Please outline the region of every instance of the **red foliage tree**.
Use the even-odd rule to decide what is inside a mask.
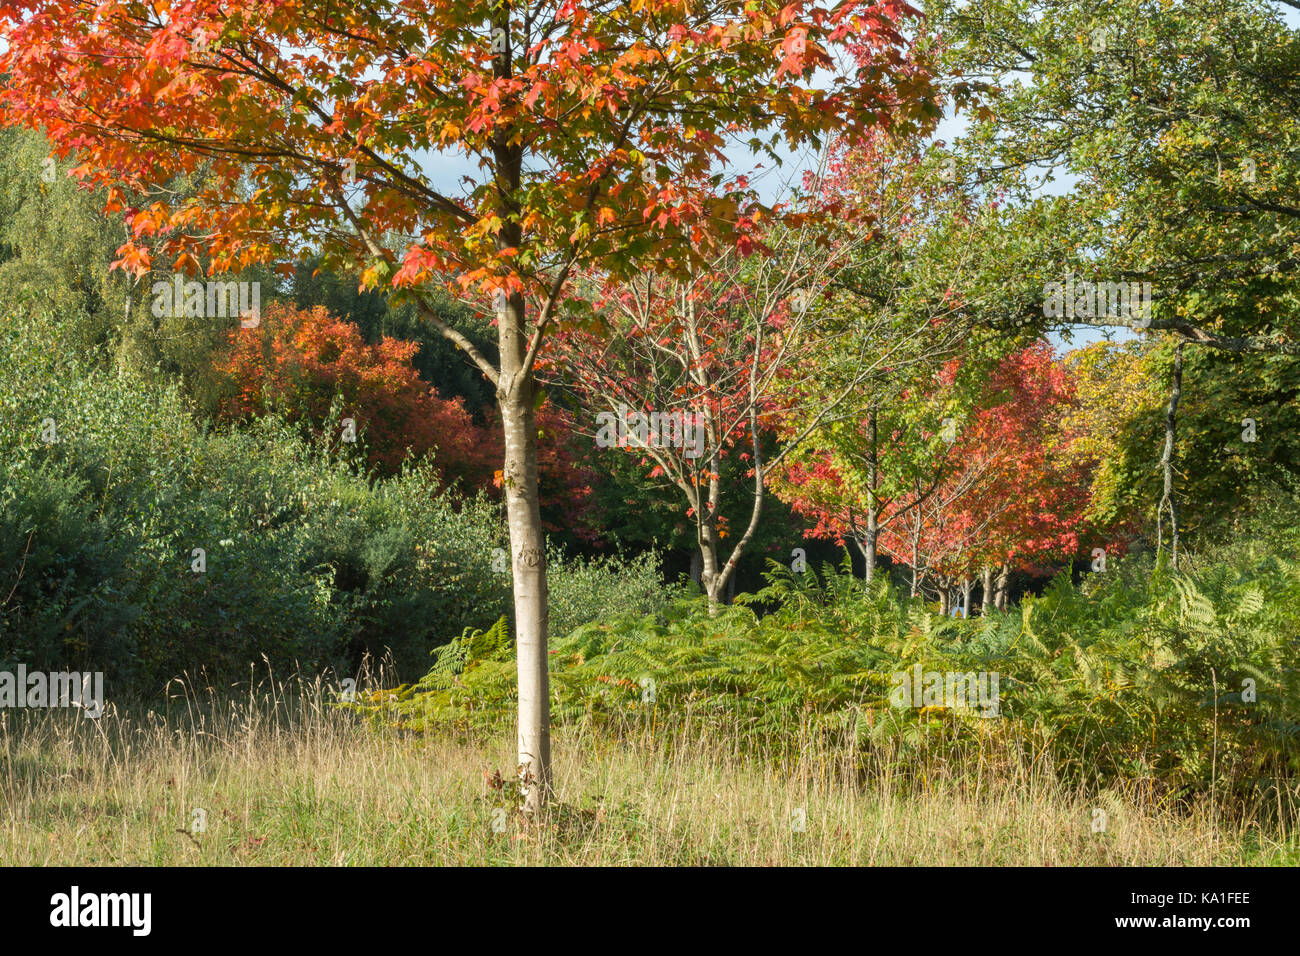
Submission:
[[[317,432],[326,425],[336,395],[344,401],[339,417],[353,419],[368,463],[386,475],[397,472],[404,461],[433,453],[433,464],[443,484],[457,483],[466,491],[484,490],[498,498],[503,484],[498,464],[504,451],[499,424],[492,412],[484,426],[476,425],[460,398],[444,398],[419,376],[412,363],[420,344],[386,337],[373,346],[365,342],[357,325],[330,316],[323,307],[301,310],[277,303],[266,309],[259,327],[232,331],[231,350],[218,361],[217,369],[231,380],[234,391],[219,404],[219,417],[234,421],[275,411],[294,421],[309,423]],[[537,410],[540,500],[549,531],[561,530],[555,517],[563,515],[569,530],[586,541],[596,536],[584,519],[595,473],[583,460],[570,417],[548,401]]]
[[[992,373],[976,412],[957,437],[945,462],[945,477],[934,493],[890,527],[883,545],[893,555],[907,555],[920,572],[935,575],[945,608],[949,585],[959,585],[968,596],[975,576],[983,571],[988,602],[993,591],[1004,602],[1008,575],[1014,569],[1042,572],[1045,562],[1070,560],[1078,554],[1086,534],[1085,521],[1090,483],[1085,465],[1069,453],[1072,436],[1060,430],[1060,423],[1074,400],[1074,389],[1064,365],[1054,360],[1050,347],[1041,342],[1007,356]],[[996,584],[992,581],[994,569],[1000,570]]]
[[[230,377],[237,391],[220,403],[219,414],[224,419],[242,419],[274,410],[295,421],[308,422],[316,431],[324,427],[336,395],[342,399],[341,417],[354,419],[358,440],[364,446],[369,463],[384,473],[395,473],[409,454],[419,458],[433,451],[435,467],[445,483],[460,478],[470,488],[488,487],[501,452],[499,436],[475,425],[460,398],[444,399],[420,377],[412,362],[419,344],[385,337],[378,344],[366,344],[357,325],[330,316],[322,306],[302,311],[279,302],[265,309],[260,326],[232,331],[231,351],[218,361],[218,371]]]
[[[928,577],[935,582],[945,606],[949,587],[958,584],[968,595],[975,575],[984,571],[986,602],[994,591],[993,570],[1001,570],[996,590],[1004,594],[1008,573],[1014,569],[1039,571],[1051,559],[1068,560],[1078,555],[1090,532],[1085,520],[1090,482],[1087,462],[1070,452],[1075,436],[1060,426],[1074,398],[1074,388],[1065,365],[1053,359],[1051,348],[1041,342],[1007,356],[993,370],[965,426],[954,430],[951,443],[935,462],[931,483],[916,474],[913,489],[882,501],[878,548],[894,561],[912,567],[914,594]],[[796,510],[817,522],[809,536],[860,540],[865,490],[849,479],[828,450],[786,471],[783,495]],[[905,433],[890,433],[891,444],[910,440]],[[911,440],[933,442],[933,435],[913,436]]]
[[[312,246],[333,266],[360,267],[367,285],[409,290],[430,322],[470,357],[497,391],[504,441],[502,468],[512,556],[519,711],[518,753],[524,806],[539,811],[550,788],[546,554],[538,497],[535,362],[547,334],[564,315],[570,277],[591,266],[626,279],[650,263],[682,265],[744,240],[751,189],[722,196],[704,187],[728,140],[746,142],[759,151],[783,140],[797,149],[836,131],[926,124],[937,117],[918,11],[900,0],[851,0],[824,8],[813,0],[722,0],[704,5],[665,0],[612,4],[582,2],[315,4],[292,0],[9,0],[0,6],[0,121],[44,127],[61,157],[79,153],[78,175],[109,190],[109,208],[124,209],[131,193],[154,200],[127,215],[132,232],[119,261],[138,276],[164,255],[183,271],[205,256],[214,275],[277,260],[284,265]],[[434,283],[504,295],[497,321],[499,362],[489,361],[470,340],[430,310],[424,292]],[[442,189],[422,169],[441,153],[473,157],[465,189]],[[203,166],[209,184],[196,196],[178,200],[166,184]]]
[[[666,479],[679,493],[684,516],[693,524],[701,567],[700,582],[711,604],[718,603],[758,530],[770,474],[840,406],[881,363],[881,354],[863,350],[839,356],[828,345],[841,340],[869,341],[873,330],[853,317],[833,316],[825,296],[843,263],[843,251],[818,245],[810,230],[754,230],[754,254],[719,257],[684,280],[648,273],[634,281],[603,284],[591,322],[567,324],[552,336],[542,366],[546,374],[564,379],[599,447],[622,447],[637,457],[649,480]],[[778,427],[810,391],[809,381],[823,381],[833,372],[838,382],[834,394],[822,394],[818,411],[783,434]],[[732,506],[740,521],[730,529],[723,506]],[[735,458],[742,467],[727,469],[723,461]]]

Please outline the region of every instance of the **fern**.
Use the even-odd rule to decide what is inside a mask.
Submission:
[[[551,643],[553,715],[560,721],[589,720],[613,733],[690,721],[717,724],[742,747],[795,748],[811,732],[866,750],[959,757],[981,751],[990,730],[1034,754],[1049,753],[1058,774],[1100,784],[1135,774],[1177,792],[1208,788],[1213,773],[1220,789],[1278,786],[1300,768],[1300,677],[1296,665],[1300,624],[1300,570],[1294,558],[1240,546],[1206,555],[1178,573],[1136,558],[1114,561],[1107,573],[1090,575],[1076,586],[1063,574],[1016,609],[969,621],[944,617],[893,590],[884,576],[866,587],[845,563],[798,575],[772,561],[761,590],[711,614],[701,599],[675,601],[655,615],[631,615],[586,625]],[[497,727],[512,719],[515,698],[513,648],[505,618],[486,633],[468,629],[437,652],[431,671],[415,685],[372,696],[358,705],[381,724],[415,730]],[[1001,720],[989,722],[961,709],[901,710],[889,705],[892,675],[921,665],[924,672],[998,672]]]

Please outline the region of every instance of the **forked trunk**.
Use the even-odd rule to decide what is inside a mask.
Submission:
[[[702,569],[700,582],[707,598],[710,611],[714,613],[721,603],[725,585],[722,579],[722,567],[719,552],[719,544],[715,530],[706,519],[700,526],[699,551],[702,561]]]

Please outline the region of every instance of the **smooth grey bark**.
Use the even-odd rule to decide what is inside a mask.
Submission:
[[[716,478],[711,478],[706,513],[697,516],[697,543],[702,562],[700,581],[708,601],[711,612],[720,605],[722,593],[726,583],[719,555],[721,543],[716,522],[716,505],[720,491],[720,484]]]
[[[522,366],[526,338],[523,332],[523,297],[517,294],[510,299],[505,319],[500,324],[502,385],[498,394],[505,441],[503,476],[512,561],[518,689],[518,769],[524,812],[534,815],[543,808],[551,792],[551,765],[549,723],[549,681],[547,648],[548,602],[545,543],[539,503],[534,402],[537,384]]]

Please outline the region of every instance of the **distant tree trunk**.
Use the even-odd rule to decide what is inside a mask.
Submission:
[[[989,610],[993,607],[994,596],[993,569],[992,565],[986,565],[983,570],[981,612],[982,616],[987,614]]]
[[[1173,461],[1176,437],[1176,415],[1181,396],[1183,363],[1183,343],[1179,342],[1175,349],[1172,383],[1165,419],[1165,441],[1161,461],[1163,476],[1163,491],[1157,511],[1157,554],[1163,551],[1164,513],[1168,511],[1170,528],[1170,548],[1171,564],[1175,571],[1178,567],[1178,552],[1179,540],[1176,507],[1173,496]]]
[[[720,561],[721,537],[718,527],[721,457],[716,448],[711,458],[712,470],[709,487],[708,508],[702,520],[697,519],[704,560],[702,576],[711,614],[716,613],[725,589],[728,604],[735,596],[735,577],[740,559],[752,541],[759,527],[766,495],[766,471],[763,459],[758,422],[758,403],[752,387],[757,372],[751,367],[751,387],[750,428],[753,436],[752,457],[754,480],[754,493],[749,522],[744,532],[731,548],[730,556],[724,561]]]
[[[963,601],[962,608],[962,618],[969,618],[970,614],[971,596],[974,585],[974,579],[969,576],[964,577],[961,585],[961,589]]]
[[[702,586],[703,557],[701,548],[697,547],[691,551],[690,569],[689,572],[691,580],[696,584]]]
[[[723,583],[721,579],[721,569],[719,555],[719,542],[716,529],[707,517],[699,525],[699,548],[702,560],[701,583],[711,609],[715,608],[720,602]]]
[[[878,563],[878,533],[877,515],[873,506],[869,511],[867,518],[868,523],[865,534],[863,550],[865,561],[865,567],[864,580],[869,584],[873,581]]]
[[[916,527],[912,536],[911,549],[911,596],[916,597],[920,592],[919,551],[920,529],[920,513],[917,514]]]
[[[995,587],[996,591],[995,606],[999,611],[1004,611],[1007,607],[1010,576],[1010,568],[1009,563],[1004,562],[1001,566]]]
[[[870,585],[874,576],[877,560],[878,532],[878,506],[875,494],[877,483],[877,422],[876,411],[874,407],[869,411],[868,420],[867,502],[867,525],[863,550],[865,561],[865,582]]]

